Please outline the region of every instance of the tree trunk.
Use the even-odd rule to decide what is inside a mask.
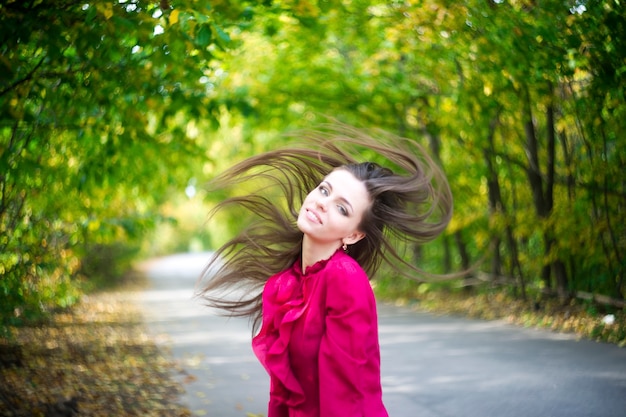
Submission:
[[[452,252],[450,248],[450,240],[449,236],[445,235],[444,237],[443,235],[444,254],[443,263],[444,272],[447,273],[451,272],[453,268],[452,267]]]
[[[471,267],[470,262],[471,262],[469,254],[467,250],[467,246],[463,238],[461,231],[458,231],[454,234],[457,245],[461,259],[461,263],[464,270],[467,270]]]
[[[545,184],[541,173],[539,161],[539,145],[535,130],[530,100],[530,94],[526,88],[523,99],[525,118],[524,127],[526,142],[525,146],[527,158],[529,165],[526,171],[530,184],[537,216],[541,219],[548,219],[553,208],[553,195],[555,170],[554,166],[556,141],[554,117],[554,107],[549,105],[546,112],[547,146],[547,168]],[[566,296],[568,280],[563,262],[557,259],[549,262],[543,266],[541,276],[547,288],[551,288],[551,277],[553,272],[558,293]],[[548,259],[553,246],[557,243],[551,230],[544,230],[544,254]]]
[[[483,150],[483,154],[487,169],[488,200],[489,208],[491,214],[500,212],[504,217],[508,216],[507,208],[502,198],[500,183],[497,170],[494,164],[494,159],[496,154],[494,138],[498,118],[495,116],[490,124],[487,147]],[[522,298],[526,298],[525,282],[519,259],[517,244],[515,240],[513,230],[511,226],[507,223],[506,228],[506,241],[509,248],[510,257],[509,261],[511,276],[517,277],[521,291]],[[499,236],[495,236],[493,242],[493,255],[491,269],[492,276],[500,276],[502,272],[501,245],[502,238]]]
[[[420,133],[428,139],[429,147],[432,157],[437,164],[443,169],[443,165],[440,157],[441,151],[441,142],[440,138],[436,133],[434,129],[429,125],[428,121],[422,118],[420,121]],[[470,258],[466,246],[458,232],[455,235],[455,239],[460,256],[461,256],[462,266],[464,270],[468,270],[470,266]],[[444,259],[443,266],[445,271],[448,272],[452,270],[452,256],[450,248],[450,242],[448,238],[444,236],[443,240],[444,250]]]

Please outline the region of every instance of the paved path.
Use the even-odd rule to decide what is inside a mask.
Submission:
[[[379,305],[384,401],[392,417],[626,417],[626,349],[588,341],[578,341],[572,336],[515,327],[502,323],[433,316],[387,305]],[[268,378],[250,349],[250,329],[246,320],[219,317],[192,297],[195,280],[207,259],[206,254],[170,256],[144,264],[152,283],[152,288],[144,292],[141,298],[150,330],[164,347],[169,349],[183,371],[178,375],[187,391],[181,400],[194,414],[215,417],[242,417],[266,414]]]

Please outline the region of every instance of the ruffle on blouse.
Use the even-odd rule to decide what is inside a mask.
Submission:
[[[263,324],[260,332],[252,341],[253,350],[272,379],[271,392],[276,399],[290,407],[296,407],[305,401],[304,391],[294,374],[291,367],[288,351],[288,346],[291,336],[294,323],[307,310],[309,299],[308,286],[305,284],[309,276],[318,272],[325,266],[328,260],[322,260],[306,269],[306,275],[301,272],[300,262],[295,263],[291,268],[277,275],[268,281],[264,290],[263,303]]]

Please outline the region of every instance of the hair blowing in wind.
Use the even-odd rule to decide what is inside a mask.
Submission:
[[[365,131],[338,124],[329,124],[315,130],[298,131],[289,135],[290,145],[245,159],[219,175],[208,185],[209,191],[226,191],[232,195],[216,206],[212,213],[233,210],[242,218],[242,229],[216,251],[206,268],[198,285],[197,294],[210,306],[224,310],[227,315],[250,317],[254,323],[253,330],[257,328],[261,312],[261,291],[268,278],[293,264],[301,255],[303,235],[296,223],[302,200],[334,169],[346,169],[363,182],[368,192],[371,203],[362,220],[360,226],[366,237],[348,248],[348,252],[372,278],[382,265],[398,274],[410,277],[423,272],[403,255],[403,249],[431,241],[445,229],[452,216],[452,195],[445,175],[417,142],[380,131]]]

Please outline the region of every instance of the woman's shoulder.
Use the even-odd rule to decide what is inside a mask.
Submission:
[[[347,285],[365,285],[369,288],[371,288],[367,274],[356,260],[342,251],[337,251],[329,261],[325,268],[328,276],[337,284],[345,283]]]
[[[267,281],[265,282],[263,292],[265,297],[276,298],[280,301],[284,301],[284,299],[289,297],[296,289],[299,285],[300,280],[298,278],[294,266],[291,266],[269,277]]]
[[[365,309],[370,312],[375,306],[375,299],[372,287],[367,275],[359,263],[347,254],[340,252],[333,256],[327,266],[327,273],[325,274],[326,288],[326,296],[327,306],[331,307],[340,311],[359,309]]]
[[[337,269],[341,269],[365,275],[367,274],[365,272],[358,262],[347,253],[342,250],[338,250],[328,261],[328,266]]]

